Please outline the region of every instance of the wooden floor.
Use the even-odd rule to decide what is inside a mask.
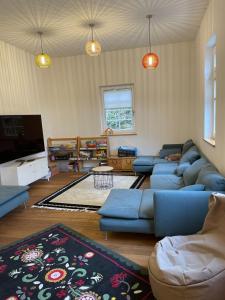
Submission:
[[[30,194],[30,198],[26,210],[22,205],[7,215],[0,219],[0,245],[4,245],[25,237],[41,230],[56,223],[62,223],[67,226],[108,247],[143,266],[147,266],[147,262],[149,254],[156,242],[156,240],[153,235],[136,234],[126,233],[109,233],[107,242],[104,238],[104,234],[99,229],[99,216],[95,213],[61,211],[36,208],[31,208],[32,205],[71,181],[78,176],[77,175],[65,173],[62,173],[51,178],[49,182],[45,180],[41,180],[31,185],[29,192]],[[147,178],[141,188],[150,186]]]

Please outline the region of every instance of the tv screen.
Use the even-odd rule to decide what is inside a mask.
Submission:
[[[25,157],[26,156],[45,151],[44,145],[43,132],[42,128],[41,115],[2,115],[0,118],[0,163],[4,163],[10,161]]]

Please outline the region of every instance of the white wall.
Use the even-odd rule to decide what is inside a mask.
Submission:
[[[52,68],[45,72],[38,70],[42,94],[42,98],[45,99],[43,111],[47,119],[46,130],[50,136],[93,135],[98,135],[102,133],[100,120],[101,116],[100,112],[101,102],[99,86],[134,83],[135,95],[137,136],[110,137],[110,144],[113,149],[119,145],[132,145],[137,146],[142,154],[156,154],[163,143],[172,142],[181,142],[190,137],[190,124],[192,88],[191,86],[193,74],[193,42],[166,45],[155,48],[160,57],[160,68],[156,71],[145,70],[141,65],[141,60],[147,49],[143,48],[102,53],[101,57],[89,57],[85,55],[66,58],[58,58],[54,60]]]
[[[40,96],[39,89],[39,84],[37,74],[37,69],[34,64],[34,57],[26,52],[1,41],[0,42],[0,114],[39,114],[43,111],[42,100]]]
[[[225,173],[225,116],[225,86],[224,82],[225,76],[225,37],[224,24],[225,0],[211,0],[211,1],[203,20],[196,40],[196,58],[195,56],[196,64],[196,93],[195,102],[193,103],[194,119],[193,136],[197,144],[210,160],[219,168],[221,172]],[[204,130],[204,87],[204,61],[206,44],[214,32],[217,36],[217,110],[216,137],[216,147],[213,147],[202,139]]]
[[[84,135],[88,136],[101,134],[100,109],[101,101],[99,87],[103,85],[134,83],[135,95],[137,136],[110,137],[110,142],[113,148],[121,144],[138,146],[141,154],[156,154],[163,143],[172,142],[181,142],[190,137],[191,130],[190,126],[192,87],[194,50],[192,42],[163,45],[155,48],[160,57],[160,65],[157,71],[145,71],[141,65],[141,60],[147,49],[143,48],[102,53],[100,57],[91,58],[84,55],[65,58],[53,58],[53,64],[51,68],[46,70],[40,70],[34,64],[34,56],[0,41],[0,114],[18,114],[41,113],[43,121],[45,138],[50,137]]]

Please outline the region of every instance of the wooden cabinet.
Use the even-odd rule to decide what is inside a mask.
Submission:
[[[134,160],[137,157],[124,157],[112,156],[108,158],[108,165],[113,167],[115,171],[132,171],[132,164]]]

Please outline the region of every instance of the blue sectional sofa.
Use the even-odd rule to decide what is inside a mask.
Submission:
[[[115,189],[111,191],[105,203],[98,212],[101,216],[100,223],[100,230],[105,231],[136,232],[149,233],[153,233],[158,237],[183,234],[182,235],[195,233],[201,229],[208,210],[208,200],[212,192],[218,192],[225,193],[225,179],[198,149],[197,147],[189,142],[189,146],[182,152],[182,156],[179,163],[163,163],[154,165],[150,181],[150,189],[142,190]]]
[[[29,187],[27,186],[0,186],[0,217],[4,216],[6,214],[18,206],[24,203],[28,200],[29,196],[28,192],[27,191]]]
[[[162,146],[162,148],[159,153],[159,156],[140,156],[136,158],[133,162],[133,171],[136,173],[152,173],[153,169],[156,164],[164,164],[164,163],[168,164],[169,160],[165,159],[168,155],[177,153],[181,153],[183,148],[183,144],[166,144]]]

